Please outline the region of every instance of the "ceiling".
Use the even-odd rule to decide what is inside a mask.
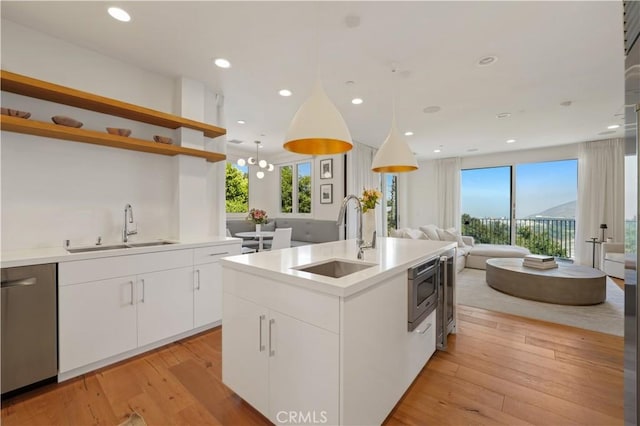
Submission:
[[[624,86],[622,4],[618,1],[590,2],[271,2],[166,2],[162,1],[116,2],[133,17],[130,23],[115,22],[105,11],[111,2],[1,1],[1,17],[165,76],[184,76],[205,82],[211,89],[224,95],[228,139],[244,141],[235,147],[253,150],[253,140],[262,140],[265,154],[281,152],[286,128],[297,109],[307,97],[318,74],[328,94],[343,115],[354,140],[376,147],[384,141],[390,126],[394,98],[398,129],[415,133],[405,139],[420,159],[486,154],[624,136]],[[216,56],[228,59],[233,67],[222,70],[211,63]],[[499,59],[489,66],[478,66],[479,59],[493,55]],[[277,94],[281,88],[291,89],[293,96],[283,98]],[[438,113],[424,113],[430,105],[442,108]],[[365,99],[362,105],[350,104],[355,96]],[[499,113],[511,113],[508,118],[496,118]],[[617,131],[606,128],[619,123]]]

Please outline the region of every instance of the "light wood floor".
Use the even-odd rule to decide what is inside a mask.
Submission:
[[[458,334],[450,337],[448,351],[436,353],[386,421],[386,425],[514,425],[527,424],[550,425],[623,425],[623,338],[464,306],[458,306]],[[143,416],[148,425],[259,425],[270,423],[221,383],[221,329],[218,328],[71,381],[54,385],[2,402],[1,418],[3,425],[118,425],[135,409]]]

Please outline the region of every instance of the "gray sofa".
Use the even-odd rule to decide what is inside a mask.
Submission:
[[[273,231],[277,228],[292,228],[292,236],[291,247],[295,247],[310,244],[334,241],[338,240],[339,236],[339,228],[334,221],[297,218],[277,218],[269,220],[268,224],[263,224],[260,228],[264,231]],[[233,236],[240,232],[249,232],[255,230],[255,224],[249,221],[241,219],[231,219],[226,222],[228,228]],[[265,247],[269,247],[270,242],[266,239]]]

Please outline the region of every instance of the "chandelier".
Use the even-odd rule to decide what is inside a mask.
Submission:
[[[250,156],[246,161],[243,157],[237,160],[237,165],[241,167],[247,165],[255,165],[259,167],[256,173],[256,178],[260,179],[264,178],[264,171],[265,169],[270,172],[274,170],[274,165],[270,163],[263,159],[261,161],[259,158],[259,148],[261,148],[261,141],[253,141],[256,145],[256,154],[255,158]]]

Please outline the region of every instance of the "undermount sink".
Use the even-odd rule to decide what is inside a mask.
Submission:
[[[65,249],[70,253],[81,253],[86,252],[103,251],[108,250],[119,249],[130,248],[124,244],[118,244],[116,245],[104,245],[88,247],[70,248]]]
[[[292,268],[292,269],[333,278],[339,278],[377,265],[369,263],[355,262],[335,259],[330,261],[309,265],[305,265]]]
[[[121,249],[144,247],[157,246],[176,244],[176,242],[168,241],[154,241],[150,242],[128,243],[124,244],[104,245],[100,245],[85,247],[69,248],[65,249],[70,253],[80,253]]]
[[[157,246],[174,244],[177,242],[167,241],[155,241],[153,242],[130,243],[126,243],[128,247],[140,247]]]

